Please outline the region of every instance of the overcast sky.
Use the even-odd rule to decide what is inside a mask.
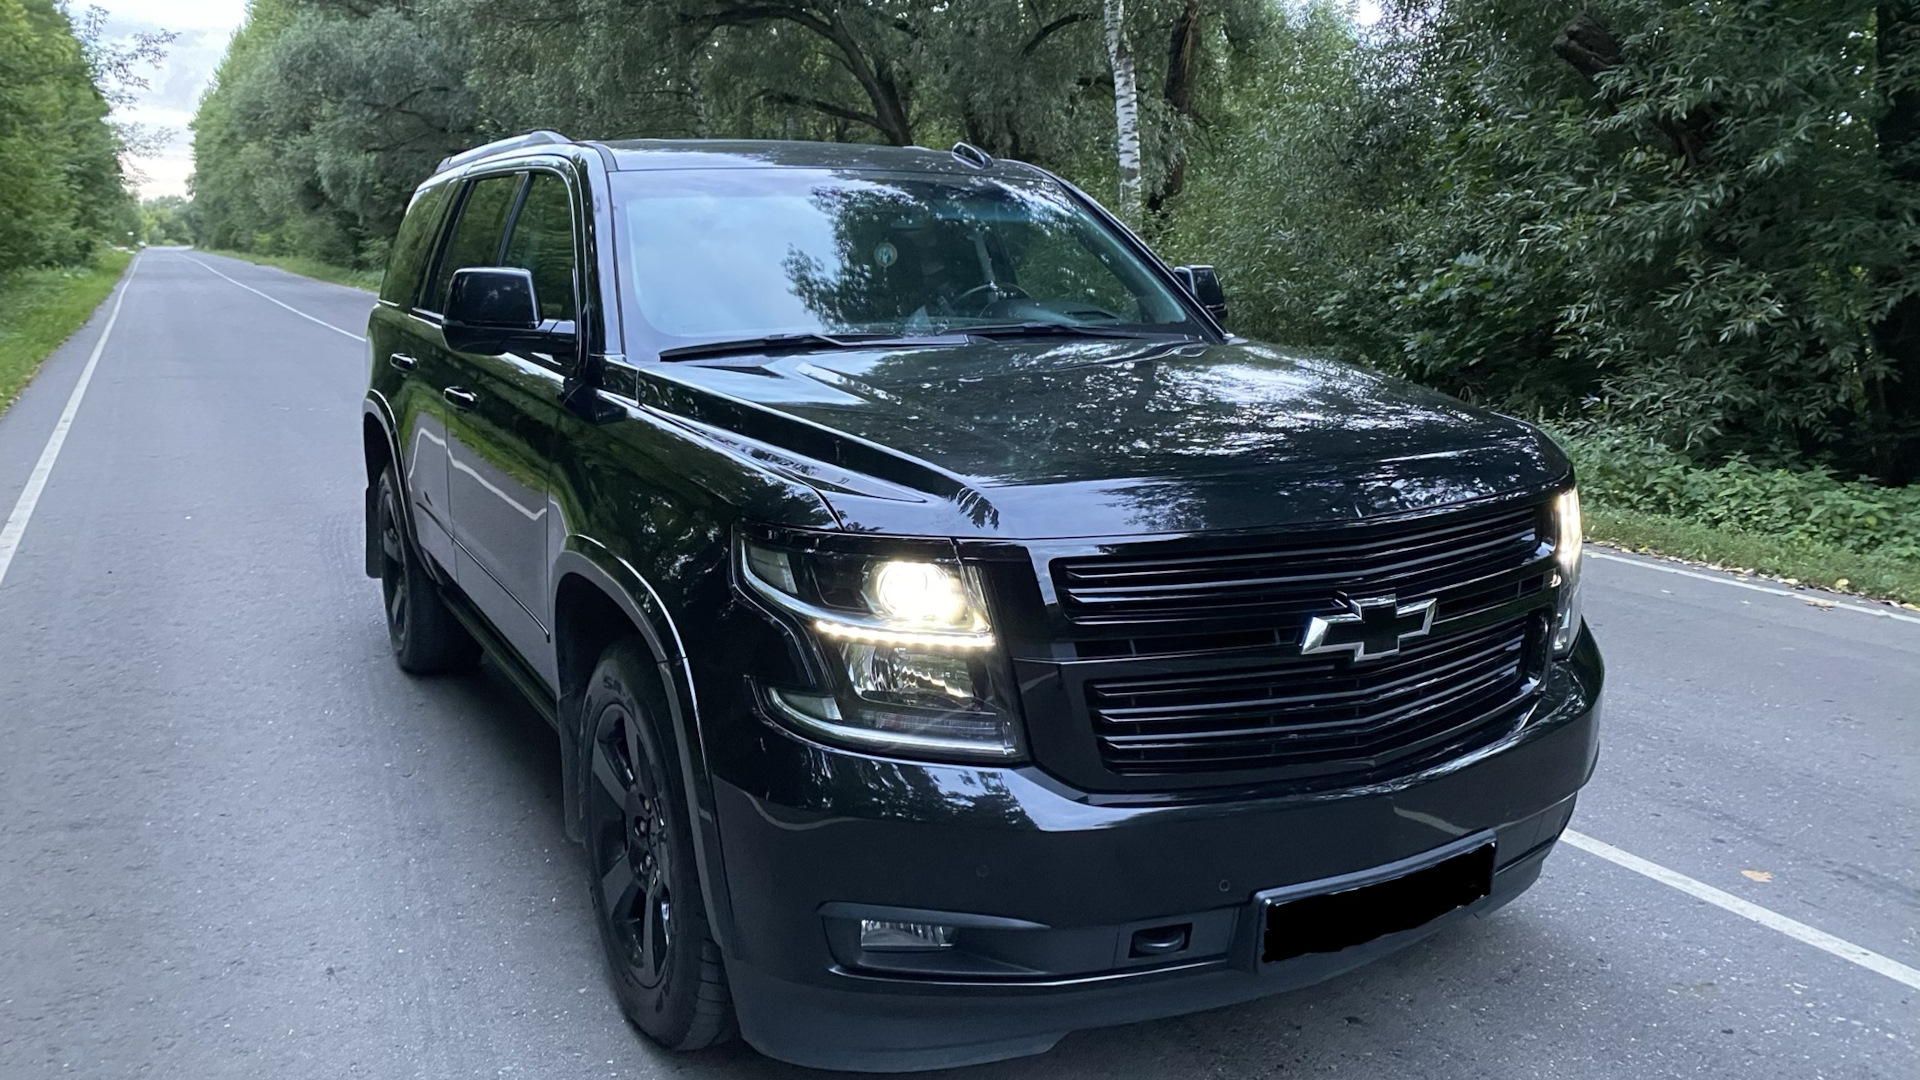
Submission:
[[[106,37],[123,40],[135,33],[163,29],[179,33],[162,68],[142,72],[151,85],[134,106],[115,114],[119,118],[170,130],[172,138],[157,156],[141,158],[129,163],[144,177],[138,186],[142,197],[184,193],[192,167],[190,122],[201,95],[207,87],[233,33],[244,19],[247,0],[74,0],[69,6],[77,18],[90,5],[107,10]]]

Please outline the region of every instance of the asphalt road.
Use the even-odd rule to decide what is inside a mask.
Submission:
[[[124,306],[0,585],[0,1077],[681,1077],[696,1080],[798,1076],[740,1046],[691,1058],[660,1054],[629,1031],[606,988],[579,861],[561,835],[554,738],[497,675],[415,681],[389,661],[375,584],[361,575],[358,404],[365,382],[364,345],[311,319],[358,332],[368,295],[199,253],[147,250],[124,287]],[[1324,986],[1194,1017],[1071,1035],[1049,1056],[964,1072],[988,1078],[1270,1077],[1314,1073],[1396,1077],[1904,1077],[1920,1075],[1915,988],[1564,843],[1535,889],[1506,910]],[[1573,822],[1582,833],[1907,966],[1920,957],[1920,625],[1599,558],[1589,564],[1588,608],[1611,667],[1604,758]],[[0,511],[15,507],[98,341],[111,301],[0,420]]]

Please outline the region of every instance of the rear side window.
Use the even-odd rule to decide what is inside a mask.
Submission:
[[[403,307],[411,307],[432,252],[446,204],[455,185],[443,184],[418,192],[407,211],[393,244],[379,294],[381,300]]]
[[[549,173],[534,173],[511,233],[501,265],[524,268],[531,272],[542,319],[575,320],[574,241],[567,185],[560,177]]]
[[[443,252],[431,285],[419,305],[433,312],[442,312],[453,272],[461,268],[497,266],[508,218],[523,178],[520,174],[483,178],[473,183],[459,211],[459,218]]]

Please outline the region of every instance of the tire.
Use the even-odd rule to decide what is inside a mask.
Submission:
[[[635,638],[610,645],[594,669],[581,709],[584,826],[588,885],[616,994],[627,1018],[654,1042],[672,1051],[698,1050],[729,1040],[736,1030],[722,956],[713,939],[695,862],[693,835],[665,703],[648,650]]]
[[[480,647],[447,607],[422,564],[422,560],[400,528],[400,502],[398,486],[390,465],[379,476],[377,497],[382,596],[390,642],[399,668],[412,674],[429,675],[469,670],[480,656]]]

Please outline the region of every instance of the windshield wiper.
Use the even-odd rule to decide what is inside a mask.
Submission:
[[[661,360],[668,361],[732,355],[862,348],[874,346],[951,346],[967,344],[967,337],[959,334],[929,335],[903,335],[874,332],[831,334],[816,332],[778,334],[702,343],[665,349],[658,354]]]
[[[949,328],[969,336],[989,338],[1004,338],[1034,336],[1063,336],[1138,340],[1168,337],[1192,337],[1187,333],[1173,330],[1161,331],[1134,330],[1086,324],[1035,322],[1026,322]]]

